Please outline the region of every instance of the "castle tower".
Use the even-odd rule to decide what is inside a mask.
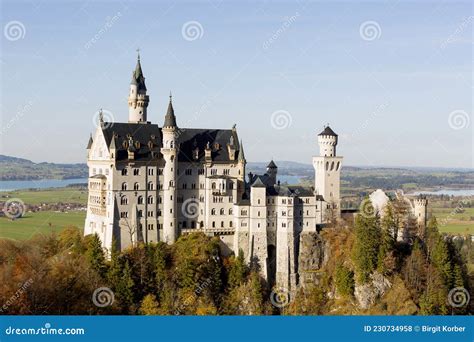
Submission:
[[[258,265],[259,272],[264,279],[268,279],[268,267],[267,263],[268,259],[267,226],[266,192],[266,187],[258,177],[257,180],[251,185],[250,196],[250,254],[249,252],[251,264]]]
[[[163,172],[164,179],[163,184],[164,195],[163,198],[163,238],[166,243],[173,243],[176,241],[178,232],[177,229],[177,195],[176,191],[178,146],[177,145],[177,130],[176,119],[172,103],[171,94],[169,104],[162,131],[163,137],[163,146],[161,150],[165,160],[165,166]]]
[[[332,218],[328,215],[332,215],[336,217],[340,217],[340,172],[342,164],[342,157],[336,155],[336,148],[338,140],[338,135],[327,125],[324,130],[318,135],[318,142],[320,150],[320,155],[313,157],[313,166],[315,170],[315,188],[318,194],[323,196],[324,199],[327,204],[324,221]]]
[[[129,95],[128,99],[129,113],[129,123],[147,123],[147,109],[149,101],[149,97],[146,93],[147,89],[145,83],[145,78],[142,71],[140,59],[140,55],[138,53],[137,63],[136,67],[132,75],[132,79],[130,85]]]
[[[418,226],[421,228],[425,228],[427,220],[427,209],[428,201],[426,197],[421,195],[414,199],[414,215],[417,221]]]
[[[271,162],[267,165],[266,172],[270,177],[271,181],[273,185],[276,184],[277,180],[277,174],[278,168],[276,164],[275,164],[273,160],[271,160]]]

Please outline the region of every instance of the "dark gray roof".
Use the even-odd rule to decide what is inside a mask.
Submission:
[[[269,164],[268,163],[267,168],[277,168],[277,166],[272,159]]]
[[[131,123],[103,123],[102,128],[107,146],[115,144],[117,149],[116,156],[117,161],[128,159],[128,149],[129,136],[131,136],[134,143],[138,143],[138,149],[136,144],[134,147],[135,151],[135,160],[147,160],[158,158],[160,150],[162,146],[162,137],[161,129],[155,124]],[[112,143],[112,140],[115,135],[115,141]],[[155,158],[152,155],[152,151],[155,156]]]
[[[240,143],[240,147],[238,155],[238,160],[241,161],[245,162],[245,158],[243,144],[241,140]]]
[[[132,73],[132,77],[131,84],[137,85],[137,89],[139,90],[146,91],[147,89],[145,83],[145,78],[143,74],[140,61],[140,57],[138,56],[136,67],[134,72]]]
[[[234,145],[236,141],[238,141],[237,133],[231,129],[179,129],[178,130],[178,142],[180,145],[180,149],[178,157],[178,161],[183,162],[204,162],[205,156],[205,149],[208,143],[211,149],[212,162],[229,162],[236,161],[236,157],[240,150],[240,146],[235,146],[234,156],[230,156],[227,146],[231,136],[234,136]],[[197,151],[197,158],[194,158],[195,151]]]
[[[318,135],[321,136],[336,136],[337,138],[337,134],[328,126],[326,126],[323,131]]]
[[[255,180],[251,186],[252,187],[266,187],[266,186],[258,176],[256,180]]]
[[[162,146],[162,131],[156,124],[144,123],[106,123],[101,124],[106,143],[109,148],[114,145],[117,148],[116,155],[117,160],[128,160],[128,149],[129,136],[135,144],[139,144],[134,146],[135,152],[135,160],[145,160],[161,158],[160,150]],[[240,150],[240,146],[235,146],[234,156],[230,156],[227,146],[231,136],[234,136],[234,142],[238,140],[237,133],[231,129],[177,129],[179,149],[178,162],[194,162],[199,163],[204,162],[204,151],[208,143],[212,150],[211,154],[213,162],[236,162],[236,157]],[[198,150],[198,158],[194,158],[194,151]],[[115,141],[111,138],[115,135]]]
[[[174,109],[172,103],[171,97],[170,95],[170,99],[167,112],[165,116],[165,119],[163,127],[175,127],[177,126],[176,122],[176,118],[174,113]]]

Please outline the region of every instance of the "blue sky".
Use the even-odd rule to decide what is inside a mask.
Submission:
[[[289,160],[310,163],[312,155],[319,153],[315,138],[327,122],[340,135],[338,153],[345,156],[345,165],[473,167],[472,68],[472,33],[474,20],[471,2],[433,1],[330,2],[282,1],[278,2],[196,1],[192,2],[162,1],[2,1],[1,86],[1,153],[39,161],[62,162],[85,162],[87,138],[94,129],[93,117],[101,107],[118,121],[127,121],[127,94],[132,71],[136,62],[136,48],[140,48],[143,68],[150,97],[149,120],[162,125],[170,89],[179,126],[229,128],[235,123],[246,148],[248,161]]]

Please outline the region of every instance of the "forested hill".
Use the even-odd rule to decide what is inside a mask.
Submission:
[[[27,180],[50,179],[63,179],[86,178],[88,175],[87,164],[60,164],[41,162],[43,163],[35,163],[29,160],[25,159],[2,155],[0,155],[0,180],[6,181],[7,180]]]

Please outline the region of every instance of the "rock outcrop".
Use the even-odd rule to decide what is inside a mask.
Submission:
[[[388,279],[378,272],[374,272],[370,277],[370,280],[367,284],[359,285],[356,284],[354,294],[360,308],[366,309],[373,305],[377,299],[385,294],[385,293],[392,285]]]

